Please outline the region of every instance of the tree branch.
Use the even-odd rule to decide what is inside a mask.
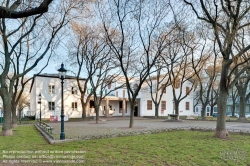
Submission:
[[[15,11],[15,10],[20,4],[19,0],[18,2],[17,0],[10,8],[6,7],[0,6],[0,18],[11,18],[13,19],[22,18],[38,14],[42,14],[48,11],[48,7],[51,3],[54,0],[44,0],[40,5],[39,7],[32,8],[24,10],[19,11]]]

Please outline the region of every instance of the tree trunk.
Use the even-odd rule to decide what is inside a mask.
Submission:
[[[134,105],[135,101],[132,101],[131,104],[130,109],[131,107],[130,120],[129,128],[133,128],[134,122],[134,107],[135,103]]]
[[[214,107],[212,104],[211,107],[209,108],[211,108],[210,113],[211,117],[212,115],[213,117]]]
[[[206,105],[204,104],[202,104],[201,113],[202,120],[206,120],[205,119]]]
[[[176,102],[174,107],[175,111],[176,112],[174,113],[179,115],[179,103]]]
[[[18,110],[18,120],[22,119],[21,118],[21,116],[22,110]]]
[[[244,96],[240,96],[240,105],[239,120],[241,121],[245,121],[246,120],[245,116],[245,112],[246,104],[245,97]]]
[[[234,118],[235,114],[235,101],[233,101],[232,110],[232,115]]]
[[[219,96],[217,100],[218,110],[218,114],[217,119],[216,128],[215,132],[214,137],[221,138],[228,138],[228,133],[226,127],[226,106],[228,94],[228,82],[227,78],[229,69],[229,67],[231,63],[226,60],[223,59],[223,61],[221,75],[219,89],[220,89],[219,94]]]
[[[16,109],[12,107],[12,127],[17,127],[18,123],[18,118],[16,114]]]
[[[3,99],[4,116],[3,123],[2,131],[1,135],[3,136],[7,136],[12,135],[12,121],[11,114],[12,112],[11,97],[7,96],[7,97]]]
[[[101,106],[97,106],[95,107],[96,113],[96,124],[100,123],[99,122],[99,107]]]
[[[219,94],[218,107],[218,112],[216,128],[215,134],[214,136],[218,138],[226,138],[228,137],[228,133],[226,127],[226,106],[227,96],[228,96],[226,91],[220,90]]]
[[[87,103],[83,103],[85,102],[81,100],[82,108],[82,119],[86,119]]]
[[[159,104],[156,104],[155,102],[155,118],[158,118],[159,114]]]

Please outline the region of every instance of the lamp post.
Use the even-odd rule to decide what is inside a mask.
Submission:
[[[63,91],[63,85],[65,77],[65,75],[67,71],[64,67],[64,65],[62,62],[61,67],[62,68],[58,69],[59,75],[60,80],[61,78],[61,127],[60,140],[64,140],[65,139],[64,126],[64,106]]]
[[[41,126],[41,93],[39,93],[38,98],[38,104],[40,104],[40,119],[39,123]]]

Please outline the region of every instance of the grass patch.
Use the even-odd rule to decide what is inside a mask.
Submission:
[[[18,131],[13,131],[13,136],[5,137],[0,136],[0,148],[1,152],[0,157],[2,163],[3,159],[4,151],[39,151],[86,151],[86,154],[81,154],[85,159],[84,165],[152,165],[183,166],[200,165],[204,166],[209,165],[217,166],[240,165],[250,165],[250,141],[249,136],[235,135],[230,135],[229,139],[224,140],[213,138],[214,133],[210,132],[186,131],[177,131],[154,134],[133,136],[84,141],[78,141],[53,145],[49,145],[33,125],[28,125],[15,128]],[[67,165],[75,165],[73,164],[64,164]],[[53,159],[54,162],[57,159]],[[56,154],[51,154],[52,156]]]

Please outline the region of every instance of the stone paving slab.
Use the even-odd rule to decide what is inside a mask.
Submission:
[[[67,139],[76,139],[87,138],[88,136],[101,137],[101,135],[122,135],[126,133],[133,132],[139,132],[146,133],[149,131],[159,130],[185,128],[213,129],[215,129],[216,125],[216,121],[204,121],[188,120],[184,120],[181,122],[163,122],[164,119],[153,119],[136,117],[134,121],[134,127],[129,129],[129,117],[112,117],[110,118],[101,118],[98,125],[95,122],[95,120],[89,121],[69,122],[65,122],[65,134]],[[246,132],[250,132],[250,123],[231,122],[227,122],[226,125],[228,130],[231,131],[237,130]],[[54,138],[57,140],[59,139],[60,131],[60,122],[52,122],[48,124],[54,128],[53,133]]]

